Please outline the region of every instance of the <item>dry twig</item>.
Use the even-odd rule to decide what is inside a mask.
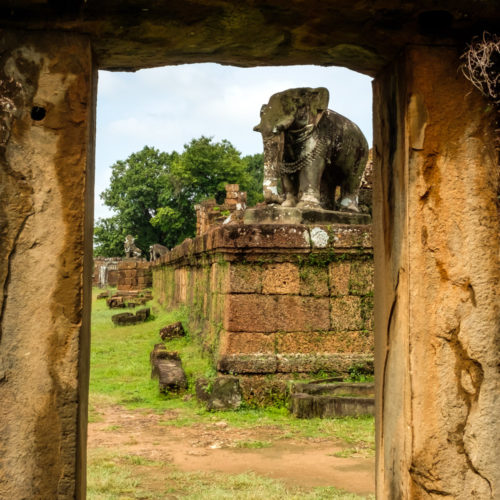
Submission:
[[[500,106],[500,37],[494,34],[484,32],[482,38],[475,37],[461,58],[464,62],[462,68],[465,77],[486,96],[490,98],[496,106]]]

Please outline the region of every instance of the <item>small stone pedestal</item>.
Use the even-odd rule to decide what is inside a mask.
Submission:
[[[371,217],[367,214],[325,210],[320,208],[315,209],[307,208],[303,209],[292,207],[283,207],[279,205],[271,204],[264,206],[247,209],[244,214],[244,223],[249,224],[316,224],[324,225],[333,224],[371,224]]]

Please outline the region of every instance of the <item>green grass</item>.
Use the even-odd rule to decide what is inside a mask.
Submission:
[[[151,499],[182,498],[190,500],[349,500],[374,499],[374,496],[361,496],[331,487],[317,487],[310,490],[289,486],[282,482],[251,473],[232,475],[217,473],[198,473],[178,471],[171,465],[146,459],[139,456],[122,454],[97,448],[89,452],[88,485],[87,494],[88,500],[128,500]]]
[[[274,426],[277,430],[277,435],[287,438],[314,438],[327,436],[340,439],[351,445],[368,449],[374,452],[374,417],[349,417],[333,419],[297,419],[291,416],[286,408],[270,407],[262,409],[243,407],[237,411],[209,412],[198,405],[194,397],[186,398],[183,394],[166,396],[159,393],[157,380],[150,379],[149,355],[155,344],[160,342],[159,329],[168,324],[181,320],[187,332],[187,337],[167,342],[167,349],[179,351],[190,386],[190,397],[194,391],[194,380],[200,376],[213,376],[214,370],[207,358],[202,356],[197,343],[191,339],[186,320],[186,311],[181,309],[167,312],[152,301],[146,305],[152,308],[153,316],[151,320],[141,324],[128,326],[114,326],[110,317],[118,311],[108,309],[105,300],[94,300],[100,289],[94,289],[93,297],[90,392],[89,421],[99,421],[100,417],[95,408],[103,405],[118,404],[130,408],[143,408],[158,411],[175,410],[175,418],[162,421],[162,425],[171,425],[179,427],[205,423],[214,423],[223,419],[231,426],[241,428],[257,428],[263,426]]]
[[[169,397],[160,394],[158,390],[158,382],[150,378],[149,356],[154,344],[162,342],[159,336],[160,327],[181,320],[186,327],[186,315],[182,308],[168,313],[152,301],[146,305],[152,308],[152,319],[144,323],[130,326],[114,326],[110,317],[122,310],[108,310],[105,300],[94,300],[92,315],[91,360],[90,392],[92,405],[94,401],[92,397],[96,395],[108,397],[110,403],[119,404],[132,408],[165,409],[170,407],[185,406],[177,398],[174,404],[168,404]],[[168,342],[169,350],[182,352],[182,361],[192,387],[195,378],[213,371],[208,360],[202,357],[196,344],[188,337]],[[94,289],[94,298],[100,290]]]
[[[167,410],[161,424],[180,427],[201,424],[214,424],[223,420],[231,427],[248,429],[263,427],[276,429],[273,439],[292,439],[337,438],[349,444],[349,448],[335,454],[346,457],[361,453],[365,456],[374,455],[374,419],[370,417],[302,420],[291,416],[286,408],[270,407],[263,409],[243,407],[237,411],[209,412],[199,406],[192,394],[195,379],[200,376],[211,377],[215,373],[208,359],[203,357],[197,343],[190,338],[185,311],[181,309],[167,312],[153,302],[146,304],[152,308],[153,316],[151,320],[139,325],[120,327],[113,325],[111,316],[124,310],[109,310],[104,300],[94,300],[99,290],[95,289],[93,298],[89,422],[100,422],[99,407],[119,404],[131,409],[148,409],[162,413]],[[150,460],[143,457],[98,448],[89,450],[88,471],[88,500],[127,500],[184,498],[194,500],[223,500],[228,499],[261,500],[355,500],[366,498],[330,487],[326,488],[302,489],[288,486],[281,482],[253,474],[190,473],[177,471],[171,465]],[[188,334],[186,338],[167,342],[167,349],[179,351],[190,386],[188,394],[166,396],[159,393],[157,380],[150,379],[149,355],[155,344],[160,342],[159,328],[177,321],[182,321]],[[236,447],[254,449],[264,448],[272,445],[272,441],[255,441],[237,441]],[[117,430],[120,426],[112,425],[105,429],[110,432]],[[137,443],[131,438],[130,444]]]

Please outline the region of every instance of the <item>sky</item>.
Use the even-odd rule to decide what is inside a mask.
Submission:
[[[119,160],[124,160],[132,153],[140,150],[147,145],[166,152],[176,151],[182,152],[184,145],[201,136],[213,137],[216,142],[226,138],[244,155],[259,153],[263,151],[261,135],[251,129],[259,122],[260,109],[273,93],[296,87],[327,87],[330,93],[329,108],[342,114],[358,124],[371,146],[372,140],[372,102],[371,78],[343,68],[311,66],[240,68],[209,63],[161,67],[131,73],[99,71],[98,85],[96,156],[95,218],[107,217],[113,214],[101,202],[99,195],[108,186],[112,165]]]

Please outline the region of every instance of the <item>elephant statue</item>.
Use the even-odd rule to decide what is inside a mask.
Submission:
[[[296,88],[273,94],[268,103],[262,106],[260,123],[254,129],[262,134],[264,146],[264,198],[267,203],[279,203],[284,207],[337,209],[345,211],[358,212],[358,194],[361,177],[365,168],[369,149],[365,138],[358,126],[340,114],[328,109],[329,93],[327,88]],[[278,193],[278,181],[281,177],[282,195]],[[339,201],[335,201],[338,186],[340,190]]]
[[[127,235],[124,242],[124,250],[126,258],[140,258],[142,253],[142,252],[135,244],[135,238],[131,235]]]

